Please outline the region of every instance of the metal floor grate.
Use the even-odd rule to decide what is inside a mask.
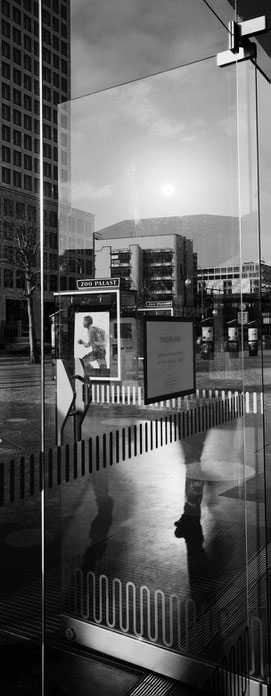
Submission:
[[[61,585],[59,569],[54,569],[48,573],[46,581],[46,601],[45,616],[46,645],[50,648],[79,657],[94,660],[104,665],[128,672],[138,678],[137,683],[126,692],[126,696],[165,696],[172,693],[181,696],[194,696],[198,691],[177,683],[172,679],[148,672],[147,670],[95,651],[85,646],[67,641],[60,632],[60,622],[59,618],[61,603]],[[2,642],[6,635],[21,639],[25,639],[36,644],[40,642],[42,633],[41,616],[41,587],[40,580],[38,579],[0,602],[0,619]],[[178,691],[174,692],[177,687]]]

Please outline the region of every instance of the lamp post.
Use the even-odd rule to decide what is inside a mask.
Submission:
[[[193,287],[192,292],[189,297],[187,294],[187,290],[191,289],[192,284],[192,280],[190,278],[186,278],[184,282],[184,300],[183,315],[184,313],[184,307],[185,309],[185,315],[187,316],[191,315],[191,310],[192,306],[194,308],[194,289]],[[192,305],[188,302],[192,300]],[[194,315],[194,310],[193,310],[192,314]]]
[[[81,263],[79,259],[75,257],[70,256],[66,256],[68,257],[60,264],[59,268],[60,272],[64,272],[68,273],[71,272],[70,263],[68,262],[72,261],[77,263],[78,265],[79,272],[81,275],[83,271],[82,268]]]
[[[78,258],[73,256],[67,255],[59,266],[59,270],[60,274],[59,283],[60,290],[63,290],[67,288],[67,276],[69,279],[68,286],[71,291],[76,287],[74,275],[79,272],[80,276],[81,276],[83,272],[83,268],[81,262]],[[77,264],[78,270],[77,272],[76,268],[72,268],[70,262]]]
[[[220,295],[224,291],[220,288],[212,287],[204,287],[202,284],[201,289],[201,315],[202,337],[202,344],[203,350],[206,343],[208,344],[212,354],[214,353],[215,339],[217,339],[218,346],[221,350],[221,328],[223,328],[221,325],[221,316],[220,299],[217,304],[214,295],[214,291]],[[206,306],[205,306],[206,297],[210,297],[212,303]],[[213,322],[218,317],[219,319],[219,324]],[[204,290],[206,290],[206,295],[204,299]],[[216,337],[214,331],[216,325]],[[208,291],[212,291],[209,294]]]
[[[93,278],[96,278],[96,249],[95,240],[99,240],[103,239],[102,235],[96,232],[93,232],[93,271],[92,276],[93,274]]]

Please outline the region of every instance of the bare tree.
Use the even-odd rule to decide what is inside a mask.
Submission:
[[[36,331],[34,311],[34,294],[37,287],[40,273],[39,254],[39,229],[35,222],[32,221],[25,211],[21,216],[14,216],[8,230],[5,230],[4,240],[6,245],[7,252],[6,257],[2,259],[11,266],[11,264],[19,271],[22,283],[22,288],[20,292],[20,297],[26,300],[28,316],[29,332],[30,361],[36,363],[40,363],[40,354]]]

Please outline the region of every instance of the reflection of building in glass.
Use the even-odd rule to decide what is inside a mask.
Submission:
[[[197,269],[197,293],[198,303],[201,307],[201,313],[210,314],[215,306],[218,310],[218,314],[223,326],[224,337],[226,337],[229,322],[236,321],[240,332],[242,327],[244,338],[247,339],[247,330],[250,322],[256,322],[258,328],[266,340],[271,341],[271,318],[270,305],[271,283],[271,266],[263,262],[257,263],[250,261],[241,265],[216,266]]]
[[[142,305],[150,301],[158,302],[173,301],[176,308],[186,306],[190,307],[194,306],[194,283],[186,287],[185,280],[194,276],[195,258],[192,241],[180,235],[174,234],[133,237],[123,237],[111,239],[106,239],[104,234],[102,239],[96,241],[96,277],[120,277],[122,281],[122,287],[128,289],[136,289]]]
[[[178,216],[142,219],[138,221],[132,220],[124,220],[100,230],[99,233],[104,239],[121,238],[125,237],[130,239],[146,237],[150,238],[171,235],[178,235],[193,241],[194,250],[198,256],[199,266],[218,265],[233,263],[234,258],[239,259],[239,221],[237,217],[210,215],[192,215],[190,216]],[[155,242],[148,245],[154,248]],[[250,250],[252,246],[250,234]],[[158,241],[156,245],[158,249]]]
[[[261,293],[271,292],[271,267],[263,262],[259,263],[251,262],[244,262],[241,267],[237,265],[220,266],[200,268],[197,273],[198,287],[205,286],[212,290],[215,295],[219,291],[225,294],[244,293],[259,293],[261,283]]]
[[[94,225],[95,217],[93,214],[61,204],[60,208],[59,223],[59,248],[60,252],[59,263],[60,276],[59,281],[61,290],[68,290],[75,289],[76,285],[76,278],[81,277],[94,277],[93,249],[94,237]],[[58,277],[55,275],[55,285],[54,290],[58,289]]]
[[[59,229],[59,243],[60,253],[71,250],[75,251],[75,245],[78,250],[85,250],[93,246],[93,241],[95,216],[93,214],[66,205],[60,204]]]
[[[174,313],[185,313],[185,307],[198,306],[197,295],[197,267],[211,265],[215,268],[237,263],[239,258],[239,223],[238,218],[228,216],[206,215],[191,215],[191,216],[155,218],[138,220],[124,220],[100,230],[99,235],[104,240],[96,245],[96,257],[97,271],[99,275],[116,275],[124,279],[127,284],[138,289],[145,301],[162,302],[168,300],[174,303]],[[227,291],[222,284],[221,289]]]
[[[193,314],[195,302],[196,290],[195,282],[185,283],[187,279],[196,280],[196,256],[193,252],[193,242],[180,234],[170,234],[168,229],[168,234],[142,235],[137,237],[123,236],[107,239],[104,231],[98,235],[103,239],[96,238],[95,249],[96,278],[112,277],[120,278],[122,315],[120,331],[121,353],[123,379],[137,379],[140,368],[140,361],[143,354],[143,338],[141,322],[142,313],[182,314]],[[113,354],[115,347],[115,333],[114,331],[113,346]],[[155,221],[151,220],[152,226]]]
[[[2,242],[11,248],[10,235],[15,217],[28,218],[38,226],[39,212],[39,192],[40,116],[38,3],[29,0],[19,3],[14,0],[3,0],[0,8],[2,33],[0,86],[1,96],[0,138],[1,156],[0,179],[0,206],[2,222]],[[53,289],[57,262],[56,256],[58,245],[57,214],[58,186],[58,104],[66,102],[70,97],[70,0],[61,0],[63,2],[43,3],[42,18],[43,26],[43,141],[45,260],[51,271],[45,281],[46,293]],[[0,317],[2,335],[1,343],[10,339],[19,338],[25,323],[27,332],[27,315],[22,301],[24,280],[20,271],[12,262],[12,254],[9,250],[2,258]],[[61,123],[63,138],[67,140],[63,148],[63,159],[68,146],[68,123],[63,116]]]

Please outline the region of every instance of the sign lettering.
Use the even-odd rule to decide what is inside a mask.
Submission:
[[[76,281],[78,291],[79,290],[93,288],[93,289],[106,288],[116,288],[120,287],[120,279],[118,278],[107,278],[103,279],[87,279],[81,280],[81,279]]]
[[[146,307],[172,307],[172,301],[147,301],[145,304]]]

